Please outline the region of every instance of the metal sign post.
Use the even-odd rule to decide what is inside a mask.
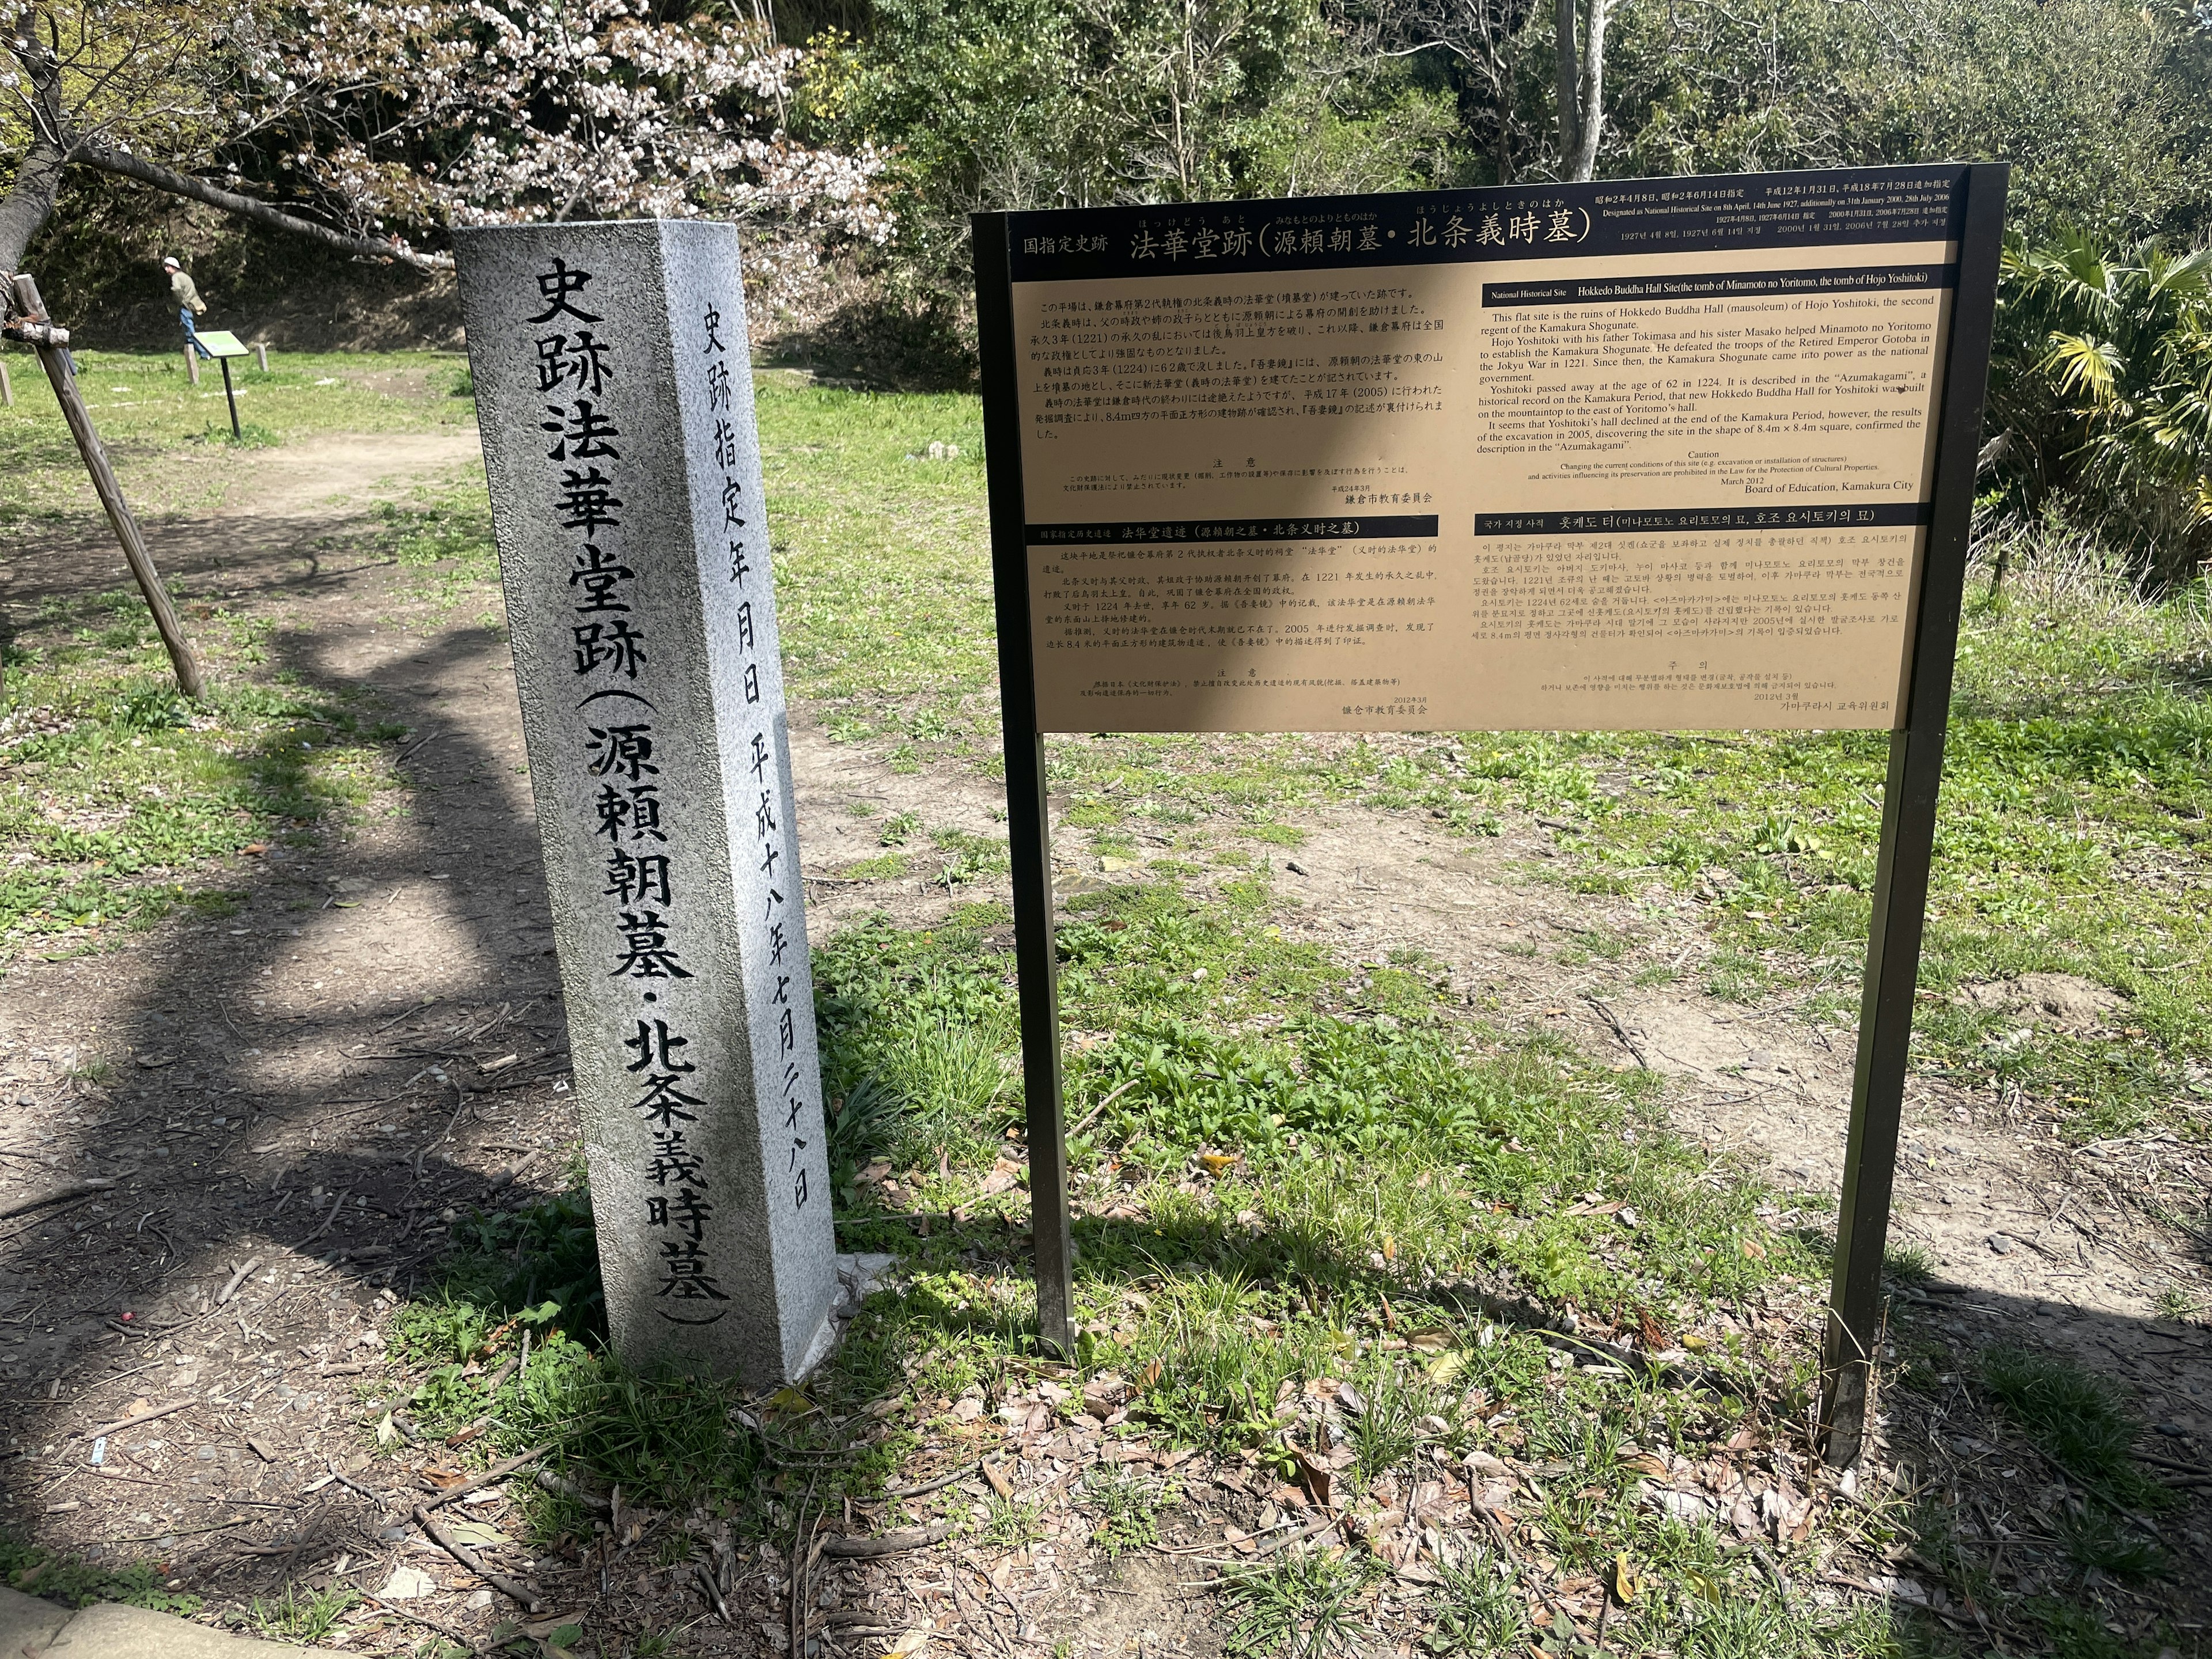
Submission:
[[[1931,520],[1917,603],[1904,722],[1892,734],[1829,1307],[1822,1353],[1821,1424],[1827,1460],[1839,1468],[1856,1462],[1863,1443],[1885,1310],[1881,1283],[1956,651],[1993,326],[2008,170],[2000,165],[1970,168],[1935,467]]]
[[[981,215],[974,219],[980,349],[1000,680],[1032,1224],[1040,1340],[1061,1355],[1073,1352],[1071,1218],[1067,1189],[1063,1079],[1060,1064],[1049,817],[1043,734],[1037,715],[1024,489],[1018,463],[995,459],[1018,457],[1020,430],[1005,215]]]
[[[218,360],[222,377],[234,440],[239,440],[242,435],[235,400],[235,392],[229,364],[232,358],[241,358],[248,355],[249,348],[237,339],[234,334],[226,331],[212,331],[199,333],[197,337],[209,355]]]
[[[1669,180],[973,216],[1041,1341],[1072,1351],[1072,1257],[1043,732],[1113,725],[1152,732],[1887,728],[1891,750],[1829,1318],[1823,1335],[1821,1437],[1831,1463],[1853,1462],[1863,1443],[1883,1311],[1881,1284],[1969,535],[2008,169],[1998,163]]]

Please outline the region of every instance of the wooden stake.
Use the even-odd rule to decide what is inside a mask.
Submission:
[[[259,371],[264,374],[268,372],[268,348],[265,343],[257,343],[252,348],[256,356]]]
[[[200,670],[95,431],[76,382],[69,355],[64,346],[48,342],[33,343],[123,551],[170,656],[180,690],[196,702],[204,695]],[[26,323],[47,324],[47,313],[33,276],[18,273],[13,282],[16,308]]]
[[[13,406],[15,400],[10,378],[4,357],[0,357],[0,406]]]
[[[191,386],[197,389],[200,383],[199,361],[198,352],[189,338],[184,349],[184,353]]]

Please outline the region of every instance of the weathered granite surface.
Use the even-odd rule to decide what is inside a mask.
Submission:
[[[641,221],[471,229],[455,233],[462,301],[570,1035],[610,1323],[621,1357],[770,1384],[803,1374],[828,1348],[838,1292],[807,944],[736,229],[725,224]]]

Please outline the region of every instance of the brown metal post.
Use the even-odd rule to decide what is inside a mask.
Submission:
[[[1902,723],[1892,734],[1854,1083],[1821,1377],[1820,1437],[1826,1462],[1839,1469],[1856,1462],[1872,1425],[1874,1385],[1887,1307],[1881,1286],[1931,865],[1992,335],[2008,170],[2005,164],[1979,164],[1968,168],[1966,205],[1940,409],[1929,528],[1925,540]]]
[[[170,656],[180,690],[195,701],[203,696],[201,672],[95,431],[76,382],[67,351],[59,344],[34,342],[34,345],[125,557]],[[17,310],[27,323],[43,324],[49,319],[33,276],[19,273],[13,283]]]
[[[1039,1336],[1042,1346],[1066,1358],[1074,1355],[1072,1217],[1067,1176],[1046,756],[1036,711],[1016,365],[1006,226],[1003,214],[971,215],[993,552],[1024,1077]]]

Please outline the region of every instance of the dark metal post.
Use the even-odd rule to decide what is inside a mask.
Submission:
[[[242,436],[236,407],[234,390],[229,364],[231,360],[227,356],[219,360],[226,393],[234,438],[237,440]]]
[[[1027,1146],[1040,1340],[1048,1349],[1073,1353],[1070,1217],[1060,1048],[1048,810],[1043,738],[1037,722],[1014,337],[1006,222],[1001,214],[971,216],[998,641],[1027,1128]]]
[[[1918,586],[1902,722],[1892,737],[1829,1313],[1823,1346],[1821,1426],[1826,1461],[1839,1468],[1856,1462],[1867,1432],[1871,1374],[1884,1317],[1881,1280],[1967,555],[2008,168],[1997,163],[1971,167],[1939,413],[1930,522]]]

